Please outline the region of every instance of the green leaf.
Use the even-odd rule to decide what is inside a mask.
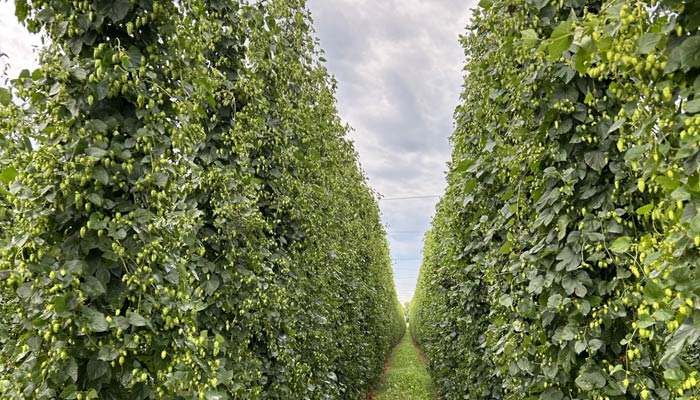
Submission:
[[[569,341],[574,339],[576,334],[574,328],[569,325],[567,325],[558,328],[552,337],[553,341]]]
[[[105,293],[106,293],[106,288],[103,283],[93,276],[88,276],[82,284],[80,285],[82,290],[90,297],[97,297]]]
[[[646,151],[650,148],[651,148],[651,145],[647,143],[647,144],[635,146],[626,151],[625,156],[625,160],[628,161],[634,161],[639,160]]]
[[[538,40],[538,36],[536,31],[532,29],[526,29],[521,32],[521,36],[524,44],[528,47],[533,47],[537,44]]]
[[[473,164],[475,162],[471,159],[464,159],[459,162],[455,168],[455,172],[463,172],[467,171]]]
[[[568,215],[563,215],[561,216],[560,216],[557,222],[558,234],[558,240],[561,240],[565,238],[567,234],[567,228],[570,220]]]
[[[16,291],[15,291],[18,297],[24,300],[28,300],[30,298],[33,293],[32,289],[32,285],[29,283],[25,283],[17,288]]]
[[[686,379],[686,375],[682,369],[669,369],[664,371],[663,375],[665,380],[671,384],[676,384],[681,383]]]
[[[499,300],[499,304],[500,304],[505,307],[511,307],[513,303],[513,301],[512,297],[507,295],[502,295]]]
[[[631,247],[632,241],[630,237],[626,236],[623,236],[618,238],[614,241],[610,247],[610,250],[616,253],[623,253],[627,251]]]
[[[153,173],[154,182],[157,186],[161,188],[165,187],[169,178],[168,174],[164,173],[155,173],[154,175]]]
[[[690,68],[700,67],[700,36],[693,36],[688,38],[683,42],[679,48],[680,49],[681,65]]]
[[[638,215],[645,215],[652,211],[654,207],[654,205],[652,204],[647,204],[647,205],[637,208],[636,212],[637,214]]]
[[[85,152],[87,155],[92,157],[98,160],[105,156],[107,153],[107,151],[103,149],[96,147],[88,147]]]
[[[108,345],[101,348],[100,349],[98,355],[98,359],[102,361],[106,361],[107,362],[112,361],[118,358],[120,353],[112,346]]]
[[[647,328],[652,326],[655,325],[656,321],[655,320],[651,315],[647,314],[642,314],[644,315],[640,315],[639,319],[637,321],[637,326],[640,328]]]
[[[105,185],[109,184],[109,175],[105,168],[101,166],[97,166],[94,171],[93,173],[96,180],[101,183]]]
[[[148,321],[142,316],[136,313],[130,312],[128,314],[127,312],[127,317],[130,324],[134,326],[140,327],[148,325]]]
[[[690,223],[690,227],[693,232],[694,233],[699,234],[700,232],[700,213],[697,213],[692,219]]]
[[[597,388],[602,388],[605,386],[606,382],[605,376],[601,373],[597,371],[588,371],[584,372],[577,377],[575,381],[576,385],[581,389],[585,391],[590,391]]]
[[[104,376],[109,372],[110,368],[108,363],[104,361],[97,359],[90,359],[87,364],[87,376],[90,381],[94,381]]]
[[[562,303],[563,298],[561,294],[556,293],[548,297],[547,303],[547,307],[550,308],[554,309],[560,306]]]
[[[114,238],[118,240],[122,240],[126,238],[127,234],[125,230],[123,229],[117,229],[117,230],[110,228],[110,230],[109,235]]]
[[[667,64],[663,74],[668,74],[677,71],[681,66],[682,50],[680,46],[676,46],[678,47],[673,48],[668,55]]]
[[[654,312],[653,316],[655,320],[660,321],[665,321],[669,320],[674,317],[673,316],[673,315],[666,311],[662,309],[659,309]]]
[[[600,173],[607,163],[606,164],[606,159],[604,153],[600,151],[591,151],[593,152],[588,152],[584,154],[584,159],[587,165],[594,170]]]
[[[695,342],[700,336],[700,327],[698,323],[693,323],[693,319],[686,319],[686,320],[673,335],[668,341],[666,345],[666,350],[660,360],[661,364],[666,364],[675,359],[683,350],[686,344],[686,343],[691,344]]]
[[[90,119],[90,124],[91,128],[98,132],[102,133],[106,133],[108,129],[108,125],[103,121],[98,119],[92,119],[91,121]]]
[[[67,293],[67,294],[55,297],[52,303],[57,314],[61,314],[67,311],[71,310],[75,307],[75,303],[74,298],[71,293]]]
[[[568,245],[560,251],[557,255],[555,260],[561,261],[556,265],[556,270],[561,270],[572,271],[576,269],[580,266],[581,257],[574,252]]]
[[[81,260],[69,260],[63,264],[63,268],[67,270],[69,273],[74,274],[78,274],[82,272],[85,268],[87,264],[86,263],[85,261]]]
[[[588,62],[591,56],[589,52],[585,49],[583,47],[579,47],[575,54],[575,68],[577,72],[582,75],[586,74],[588,67]]]
[[[104,332],[108,330],[108,324],[106,320],[104,315],[100,312],[96,310],[89,307],[85,307],[82,312],[83,316],[86,320],[86,326],[90,331],[95,332]]]
[[[672,178],[667,177],[669,176],[663,175],[657,175],[654,179],[655,182],[660,185],[667,191],[673,191],[680,186],[680,182],[679,181],[676,177]]]
[[[73,398],[72,396],[77,390],[77,386],[74,384],[72,384],[68,386],[60,393],[60,398],[65,399]]]
[[[687,158],[692,156],[696,154],[697,150],[694,146],[694,144],[688,143],[687,143],[681,147],[676,153],[674,159],[679,160]]]
[[[108,17],[114,22],[118,22],[124,18],[129,12],[131,8],[130,0],[98,0],[94,6],[96,11],[99,16],[104,17]]]
[[[694,114],[696,113],[700,113],[700,98],[694,100],[686,102],[684,106],[685,111],[688,113]]]
[[[74,358],[70,358],[67,362],[66,369],[68,376],[71,378],[73,382],[77,382],[78,376],[78,368],[76,360]]]
[[[679,187],[671,193],[671,197],[672,199],[677,201],[678,200],[686,201],[691,199],[691,194],[686,187],[682,186],[680,187]]]
[[[210,296],[219,288],[220,284],[220,279],[213,275],[212,279],[207,280],[204,285],[205,289],[205,293],[209,296]]]
[[[622,118],[618,120],[608,129],[608,133],[611,133],[617,130],[623,126],[627,120],[625,119],[627,118]]]
[[[566,21],[559,24],[552,33],[548,47],[549,57],[550,62],[556,61],[571,45],[573,41],[572,22],[570,21]]]
[[[660,41],[662,37],[661,33],[650,32],[641,36],[637,41],[638,50],[639,54],[647,54],[655,50]]]
[[[542,292],[544,281],[544,277],[540,275],[538,275],[533,279],[529,282],[528,289],[527,289],[529,293],[533,293],[538,294]]]
[[[500,254],[508,254],[510,253],[512,249],[512,245],[510,242],[506,241],[500,248],[499,250]]]
[[[87,77],[88,72],[84,69],[79,67],[75,67],[70,71],[72,75],[73,76],[80,81],[84,81]]]
[[[595,41],[596,48],[600,51],[608,51],[612,46],[612,42],[613,44],[612,38],[608,35],[603,35],[599,40]]]
[[[217,104],[216,100],[213,95],[210,94],[206,96],[206,100],[209,105],[214,108],[215,106],[216,108]]]
[[[81,37],[72,37],[68,42],[68,47],[73,55],[79,55],[82,50],[84,42],[83,41]]]
[[[12,95],[10,90],[9,89],[0,87],[0,105],[4,106],[8,106],[12,101]]]
[[[600,349],[603,346],[604,342],[598,339],[592,339],[588,344],[590,349],[594,351],[596,351]]]
[[[561,391],[561,390],[554,388],[550,388],[542,392],[540,396],[540,400],[563,400],[565,396]]]
[[[565,290],[567,295],[571,295],[575,293],[579,297],[584,297],[587,292],[586,288],[581,281],[567,274],[562,279],[562,286]]]
[[[90,223],[91,229],[96,230],[104,229],[107,228],[107,222],[103,219],[96,213],[92,213],[90,217]]]
[[[534,6],[537,10],[541,10],[543,8],[548,4],[550,0],[526,0],[526,2]]]
[[[6,167],[6,168],[1,171],[3,172],[0,172],[0,182],[7,184],[11,183],[17,177],[18,173],[18,171],[13,167]]]
[[[90,202],[98,206],[100,206],[103,204],[103,200],[100,194],[96,193],[97,192],[93,192],[89,194],[86,197]]]

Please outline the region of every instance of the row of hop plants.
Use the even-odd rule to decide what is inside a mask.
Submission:
[[[335,107],[334,83],[320,62],[310,16],[303,0],[248,1],[244,0],[16,0],[16,15],[22,24],[45,39],[38,70],[21,72],[0,94],[0,399],[361,399],[380,374],[386,354],[406,329],[393,284],[388,247],[374,194],[369,188]]]
[[[463,94],[457,110],[447,188],[425,240],[424,259],[410,317],[412,334],[424,349],[444,399],[697,399],[700,395],[700,345],[700,90],[700,2],[685,0],[482,0],[462,41],[467,59]]]

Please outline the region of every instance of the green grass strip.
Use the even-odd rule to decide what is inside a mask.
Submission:
[[[410,336],[407,332],[401,341],[396,347],[391,354],[388,367],[383,377],[379,388],[373,399],[378,400],[435,400],[437,397],[437,392],[430,375],[422,359],[418,349],[414,344]]]

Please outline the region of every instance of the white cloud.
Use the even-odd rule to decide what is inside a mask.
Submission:
[[[20,24],[14,14],[14,3],[10,2],[0,1],[0,53],[5,53],[7,57],[0,58],[0,73],[4,70],[5,66],[9,64],[8,77],[11,79],[17,76],[24,69],[34,70],[38,65],[37,58],[37,50],[41,45],[41,40],[39,36],[30,34],[25,27]],[[4,79],[0,79],[0,83],[4,83]]]
[[[338,107],[342,118],[355,128],[351,135],[371,185],[384,196],[389,198],[442,194],[445,186],[444,173],[450,154],[448,138],[453,129],[453,111],[457,104],[462,83],[463,51],[458,40],[468,22],[474,1],[446,0],[310,0],[309,4],[322,47],[325,51],[329,70],[338,80]],[[423,236],[430,223],[437,198],[381,201],[382,218],[387,227],[392,254],[395,261],[394,272],[400,299],[405,302],[412,297],[420,264]]]

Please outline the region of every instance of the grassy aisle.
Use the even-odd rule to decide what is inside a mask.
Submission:
[[[374,396],[369,398],[376,400],[433,400],[437,399],[436,390],[428,371],[417,349],[412,341],[409,333],[407,332],[401,341],[393,351],[390,358],[388,367],[383,377],[379,388]]]

